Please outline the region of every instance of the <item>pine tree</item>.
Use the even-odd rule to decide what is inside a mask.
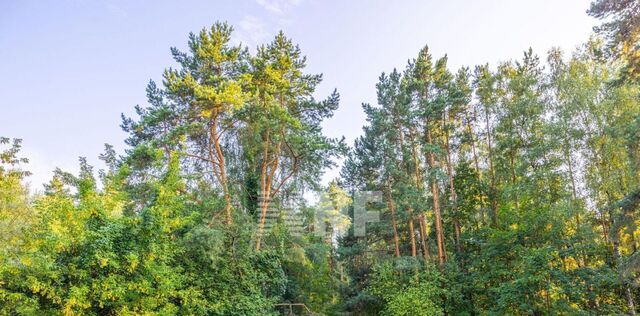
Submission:
[[[301,179],[303,183],[313,184],[324,167],[331,165],[331,159],[340,147],[339,142],[322,135],[320,124],[324,118],[330,117],[338,105],[339,95],[335,91],[326,101],[317,101],[311,96],[322,79],[322,75],[311,75],[303,73],[306,63],[306,59],[301,52],[281,31],[269,45],[259,47],[256,57],[252,59],[252,87],[254,96],[245,117],[246,127],[243,131],[246,135],[258,135],[249,139],[245,145],[247,157],[255,157],[258,165],[260,212],[256,242],[256,249],[260,250],[266,221],[267,209],[274,199],[293,178]]]

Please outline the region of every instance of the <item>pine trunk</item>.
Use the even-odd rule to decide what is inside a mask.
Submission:
[[[447,157],[446,161],[447,165],[447,170],[451,201],[452,203],[454,234],[456,251],[461,252],[462,248],[460,239],[461,231],[459,222],[459,218],[457,202],[457,196],[453,179],[453,165],[450,146],[449,139],[449,134],[448,129],[445,129],[445,146]]]
[[[387,192],[387,205],[390,211],[391,215],[391,219],[393,231],[394,239],[394,253],[396,257],[400,257],[400,243],[398,233],[395,204],[392,199],[390,188],[389,184],[387,182],[386,194]]]
[[[441,265],[446,261],[446,251],[442,223],[442,219],[440,206],[439,201],[439,190],[437,180],[433,174],[431,180],[431,188],[435,218],[436,238],[438,250],[438,258]],[[432,172],[432,174],[436,167],[435,155],[431,149],[428,152],[427,156],[430,168]],[[428,146],[433,146],[432,134],[430,129],[427,124],[427,133],[426,137]]]

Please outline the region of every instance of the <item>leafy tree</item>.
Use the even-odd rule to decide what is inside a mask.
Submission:
[[[335,91],[326,101],[316,101],[312,95],[321,80],[321,75],[311,75],[303,73],[306,63],[306,59],[301,52],[281,31],[269,45],[259,47],[257,54],[252,60],[252,87],[254,96],[246,113],[245,144],[245,156],[251,165],[255,166],[259,181],[259,191],[260,211],[256,244],[256,249],[260,251],[268,207],[277,195],[295,178],[298,186],[314,185],[323,168],[332,165],[332,157],[337,154],[341,144],[336,140],[330,139],[323,135],[320,124],[324,118],[331,117],[339,102],[339,95]]]
[[[5,251],[10,251],[13,247],[19,245],[22,235],[22,230],[28,228],[32,223],[33,210],[30,204],[29,192],[23,182],[30,173],[21,169],[19,165],[28,163],[28,159],[19,157],[19,152],[21,148],[21,140],[17,139],[11,140],[7,138],[0,138],[0,145],[10,145],[10,147],[0,151],[0,242],[0,255],[4,255]]]
[[[187,53],[171,49],[179,68],[166,70],[162,84],[148,83],[146,107],[136,106],[137,119],[122,117],[130,148],[120,157],[110,144],[100,156],[107,168],[96,171],[81,157],[78,175],[57,169],[42,195],[29,193],[20,140],[0,139],[0,313],[4,315],[278,315],[287,304],[303,304],[315,313],[367,315],[549,315],[636,314],[638,298],[640,178],[640,123],[639,88],[636,73],[638,3],[634,1],[594,1],[589,13],[606,21],[598,30],[605,38],[592,38],[567,58],[558,48],[548,52],[546,62],[529,48],[520,59],[450,71],[446,56],[434,60],[426,46],[403,69],[380,74],[376,85],[377,103],[362,105],[367,122],[351,148],[322,134],[322,123],[337,110],[339,95],[334,91],[325,101],[313,98],[323,76],[305,73],[306,59],[299,48],[281,32],[268,44],[259,46],[254,54],[241,45],[232,45],[232,27],[222,22],[189,37]],[[367,210],[380,212],[380,221],[367,223],[366,236],[355,236],[353,199],[362,191],[380,192],[383,200],[367,203]],[[322,188],[319,181],[324,170],[346,153],[340,177]],[[324,190],[316,204],[308,203],[303,195]]]
[[[606,21],[603,24],[594,28],[596,32],[601,34],[608,38],[610,47],[615,57],[620,57],[625,63],[623,71],[622,79],[627,79],[636,80],[640,74],[640,33],[640,3],[635,0],[598,0],[592,2],[590,7],[587,13],[592,16]]]

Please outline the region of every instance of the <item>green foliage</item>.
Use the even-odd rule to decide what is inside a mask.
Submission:
[[[439,311],[457,315],[490,314],[528,315],[555,314],[608,314],[631,313],[637,306],[638,237],[637,224],[639,172],[637,82],[620,78],[617,61],[603,59],[601,41],[596,39],[585,44],[567,61],[559,50],[549,52],[547,68],[530,49],[521,60],[502,63],[494,70],[487,66],[476,67],[473,78],[464,67],[453,76],[447,69],[445,57],[434,61],[425,47],[402,75],[396,72],[379,77],[377,106],[363,105],[368,121],[342,169],[343,181],[353,190],[377,190],[383,192],[385,208],[370,208],[385,212],[381,222],[367,226],[367,236],[362,238],[343,237],[339,252],[349,270],[352,288],[344,291],[346,311],[364,314],[414,312],[410,307],[430,300],[419,295],[430,295],[430,288],[415,287],[411,271],[398,272],[388,268],[400,259],[394,253],[394,242],[398,239],[400,256],[408,256],[427,267],[437,261],[432,254],[440,247],[436,201],[442,208],[442,230],[447,262],[439,265],[443,282],[430,285],[440,290]],[[421,216],[427,216],[426,233],[410,221],[418,222]],[[420,257],[415,248],[432,255]]]
[[[592,2],[587,14],[604,21],[600,26],[595,27],[595,31],[605,36],[609,42],[609,47],[614,56],[619,58],[624,64],[621,73],[621,80],[617,83],[621,83],[625,80],[633,80],[637,81],[640,76],[640,69],[639,65],[640,59],[640,3],[633,0],[597,0]]]
[[[0,150],[0,256],[5,255],[5,251],[9,251],[13,247],[19,245],[22,237],[22,230],[29,227],[32,223],[32,209],[27,188],[23,183],[29,172],[21,169],[20,164],[28,163],[28,159],[19,157],[18,156],[21,145],[21,140],[16,139],[11,142],[8,138],[0,137],[0,146],[4,147],[10,144],[9,148]]]
[[[224,246],[231,238],[218,230],[207,228],[198,222],[198,209],[191,203],[180,174],[177,168],[178,157],[174,155],[164,176],[153,184],[153,200],[136,216],[122,216],[116,181],[121,178],[114,174],[108,174],[109,182],[103,184],[104,190],[98,191],[89,167],[83,162],[80,177],[73,177],[75,194],[71,194],[59,177],[53,179],[46,195],[36,201],[37,223],[24,235],[22,247],[10,257],[3,257],[1,306],[3,313],[122,314],[144,314],[263,315],[272,308],[274,301],[268,297],[282,293],[284,279],[278,257],[268,253],[254,253],[248,243],[243,247],[236,247],[234,253],[226,252]]]
[[[444,292],[440,284],[442,280],[434,266],[429,266],[426,271],[417,271],[424,268],[415,265],[416,262],[406,262],[400,261],[395,264],[387,262],[375,267],[367,290],[370,294],[380,298],[384,303],[384,308],[381,312],[382,315],[391,315],[395,316],[408,315],[444,315],[441,299]]]
[[[638,300],[640,176],[640,87],[635,79],[638,29],[636,1],[598,0],[588,12],[599,18],[611,18],[598,29],[607,35],[613,54],[607,55],[602,39],[591,39],[566,60],[559,49],[550,50],[545,63],[529,48],[520,60],[449,71],[446,56],[434,60],[426,45],[403,71],[383,72],[376,87],[377,104],[362,105],[368,122],[347,155],[339,179],[331,182],[316,204],[308,205],[301,195],[320,190],[319,178],[346,150],[342,140],[327,138],[321,125],[338,108],[339,96],[335,90],[325,101],[313,98],[323,76],[305,73],[306,59],[298,46],[281,32],[251,55],[245,46],[232,44],[232,27],[222,22],[189,37],[187,52],[171,49],[178,68],[165,70],[161,87],[150,81],[147,87],[148,106],[136,106],[137,120],[123,117],[122,128],[130,135],[126,142],[130,147],[122,157],[108,144],[100,157],[108,168],[97,172],[81,157],[78,175],[57,169],[44,194],[29,195],[19,140],[0,139],[0,289],[0,315],[279,315],[283,303],[303,304],[315,313],[367,315],[576,315],[636,313]],[[354,236],[352,195],[358,191],[381,191],[382,203],[368,203],[367,211],[380,211],[380,222],[367,222],[367,236]]]

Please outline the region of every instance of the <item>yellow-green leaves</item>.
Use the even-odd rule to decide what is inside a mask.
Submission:
[[[87,297],[89,290],[86,286],[79,286],[81,287],[72,286],[69,291],[70,295],[66,300],[62,309],[62,313],[66,316],[79,315],[84,314],[83,310],[85,310],[91,307],[91,305]]]
[[[210,118],[213,113],[227,112],[232,112],[240,108],[245,103],[245,94],[242,90],[242,86],[234,81],[223,82],[218,88],[201,85],[196,85],[194,88],[194,94],[198,103],[201,105],[203,116]]]
[[[229,47],[230,38],[233,28],[225,22],[217,22],[208,30],[202,29],[197,36],[192,35],[190,41],[191,50],[196,58],[209,61],[214,65],[219,65],[228,62],[233,62],[237,59],[240,52],[240,47]]]
[[[210,30],[203,30],[197,35],[192,35],[189,42],[191,53],[186,60],[179,60],[183,69],[179,71],[168,69],[165,73],[165,82],[169,95],[184,102],[205,118],[210,118],[214,115],[221,116],[228,116],[243,106],[247,98],[246,86],[251,77],[247,74],[238,71],[244,62],[243,57],[243,49],[239,46],[231,46],[229,42],[233,28],[225,23],[215,23]]]

